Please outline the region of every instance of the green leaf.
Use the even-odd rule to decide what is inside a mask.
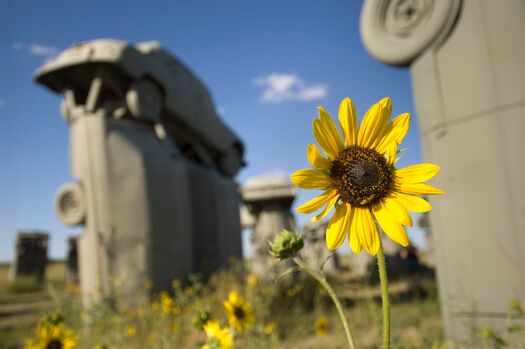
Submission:
[[[324,261],[320,264],[320,268],[319,266],[321,272],[322,272],[326,263],[334,256],[335,252],[332,253],[326,257]]]
[[[278,282],[290,274],[291,274],[300,270],[300,268],[296,266],[295,266],[287,268],[287,269],[282,273],[277,277],[276,282]]]

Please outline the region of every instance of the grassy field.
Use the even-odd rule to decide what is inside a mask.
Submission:
[[[80,312],[78,293],[64,289],[65,266],[62,262],[49,263],[46,275],[46,284],[41,287],[27,280],[15,286],[7,284],[8,266],[0,264],[0,349],[23,348],[24,339],[32,336],[32,330],[41,316],[51,311],[60,311],[65,317],[67,326],[71,327],[79,337],[78,348],[92,349],[99,343],[111,348],[199,348],[205,338],[203,331],[194,327],[197,309],[208,309],[212,317],[225,323],[228,319],[222,304],[229,291],[236,289],[252,303],[257,322],[252,329],[235,337],[235,348],[346,348],[345,337],[336,312],[326,295],[307,278],[279,283],[259,284],[256,288],[246,284],[247,273],[241,269],[219,272],[205,284],[197,282],[188,287],[175,290],[170,299],[178,308],[177,312],[163,313],[163,299],[155,299],[150,303],[139,304],[133,309],[121,310],[112,302],[112,307],[102,306],[88,312]],[[427,277],[418,293],[411,289],[408,282],[401,280],[392,284],[392,313],[393,349],[429,348],[443,339],[442,327],[434,281]],[[359,348],[378,348],[381,338],[381,310],[378,287],[359,280],[351,280],[344,274],[332,281],[338,294],[343,295],[345,310]],[[327,335],[317,336],[314,323],[322,316],[327,318]],[[275,323],[275,329],[270,333],[266,331],[265,324]],[[88,334],[83,324],[87,322],[93,323]],[[134,328],[133,336],[129,335],[130,328]]]

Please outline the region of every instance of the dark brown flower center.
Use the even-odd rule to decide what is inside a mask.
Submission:
[[[62,349],[63,345],[61,341],[57,339],[53,339],[47,343],[46,348],[47,349]]]
[[[234,309],[234,314],[237,319],[241,319],[241,320],[245,317],[245,313],[243,309],[241,307],[235,306]]]
[[[372,149],[357,146],[353,146],[342,151],[333,162],[331,170],[331,176],[333,179],[333,184],[342,200],[347,202],[356,207],[367,207],[376,203],[382,198],[388,194],[391,186],[393,177],[384,157]]]

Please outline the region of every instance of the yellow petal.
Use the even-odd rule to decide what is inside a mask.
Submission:
[[[360,253],[362,249],[362,245],[360,242],[359,237],[357,231],[352,227],[357,227],[357,223],[358,224],[355,220],[355,209],[351,208],[350,220],[350,224],[349,239],[350,247],[354,253],[358,254]]]
[[[391,144],[388,148],[387,153],[387,165],[390,167],[395,165],[395,164],[399,159],[398,157],[396,160],[397,150],[397,146],[392,143]]]
[[[373,207],[373,212],[376,219],[385,233],[394,241],[399,244],[405,247],[409,245],[408,236],[404,227],[395,220],[390,213],[381,202]]]
[[[436,175],[440,171],[440,167],[438,165],[430,164],[417,164],[405,168],[396,170],[394,175],[397,177],[397,181],[404,183],[418,183],[423,182],[430,179]]]
[[[223,304],[225,308],[228,312],[233,312],[233,305],[232,303],[228,301],[224,301]]]
[[[391,214],[394,219],[399,223],[405,225],[412,226],[413,222],[405,207],[399,202],[395,199],[391,197],[386,197],[383,201],[384,206]]]
[[[344,144],[347,146],[351,146],[357,144],[357,120],[355,108],[353,102],[349,98],[345,98],[340,105],[338,117],[344,140]]]
[[[409,128],[410,122],[410,113],[405,113],[397,116],[387,127],[385,131],[385,135],[379,143],[376,149],[378,153],[382,154],[388,151],[390,158],[390,153],[394,153],[394,157],[397,150],[397,148],[401,143],[407,132]]]
[[[352,208],[352,212],[351,217],[349,237],[350,235],[350,246],[355,253],[359,253],[360,252],[362,248],[362,244],[360,240],[360,236],[359,229],[358,229],[361,223],[359,219],[361,215],[360,212],[361,209],[353,207]],[[353,239],[357,240],[357,244]],[[354,242],[354,244],[351,243]]]
[[[296,208],[296,212],[301,213],[307,214],[316,211],[326,205],[333,197],[337,195],[336,189],[329,189],[320,195],[313,199]]]
[[[312,169],[304,169],[297,171],[291,175],[291,179],[294,184],[299,187],[305,189],[325,189],[331,186],[332,180],[329,176],[322,172],[318,170]]]
[[[384,97],[378,102],[380,103],[387,114],[388,115],[387,122],[392,112],[392,102],[390,98],[388,97]]]
[[[315,222],[325,217],[331,209],[332,209],[339,199],[339,195],[335,195],[329,202],[322,212],[315,216],[310,220],[313,222]]]
[[[423,199],[412,195],[403,194],[403,193],[394,192],[392,195],[406,210],[414,212],[426,212],[431,211],[432,207],[430,203]]]
[[[383,137],[391,111],[391,100],[387,97],[372,106],[367,112],[364,117],[358,132],[358,145],[375,149],[375,145],[377,145]]]
[[[420,195],[435,195],[444,194],[444,191],[440,189],[434,187],[425,183],[406,183],[400,182],[396,180],[396,190],[405,194]]]
[[[351,227],[351,231],[350,234],[357,234],[360,242],[368,253],[372,255],[376,255],[379,248],[379,237],[377,227],[372,215],[368,208],[357,208],[353,207],[352,211],[353,211]]]
[[[348,212],[349,205],[345,203],[336,208],[336,212],[331,219],[328,225],[326,233],[326,243],[329,250],[334,250],[341,246],[344,241],[346,237],[350,220],[349,210]]]
[[[321,106],[318,107],[319,114],[319,118],[321,121],[326,127],[336,141],[339,151],[343,149],[343,144],[338,132],[337,128],[333,120],[326,110]]]
[[[320,119],[313,119],[313,132],[315,137],[318,142],[328,155],[334,158],[341,152],[343,148],[343,144],[331,117],[326,113],[322,107],[319,107]]]
[[[330,169],[332,164],[331,165],[331,161],[323,157],[320,153],[316,145],[314,144],[309,144],[307,148],[307,156],[309,161],[312,166],[312,167],[320,169]]]

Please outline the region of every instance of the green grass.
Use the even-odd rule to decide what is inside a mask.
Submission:
[[[239,290],[252,304],[258,321],[255,327],[246,333],[236,337],[236,348],[250,349],[265,348],[346,348],[345,336],[337,315],[327,296],[309,278],[301,278],[293,282],[285,280],[278,284],[271,282],[251,289],[245,282],[247,274],[242,266],[237,266],[230,270],[217,273],[205,284],[198,282],[185,289],[179,289],[172,298],[180,305],[181,313],[167,315],[153,310],[150,303],[139,302],[132,308],[115,307],[99,306],[88,312],[81,312],[78,294],[64,290],[64,263],[49,263],[45,283],[52,286],[52,296],[45,285],[40,292],[28,292],[33,285],[21,285],[19,290],[4,288],[0,294],[0,314],[13,312],[0,318],[0,348],[5,349],[21,348],[24,340],[32,335],[32,329],[43,314],[58,310],[65,316],[67,326],[72,327],[79,336],[78,348],[92,349],[96,344],[105,344],[112,348],[198,348],[205,338],[203,332],[194,328],[196,309],[206,308],[210,310],[212,317],[226,324],[227,318],[222,303],[231,289]],[[406,282],[402,280],[393,284],[392,317],[393,349],[431,348],[432,344],[443,337],[441,320],[434,281],[428,278],[423,286],[429,297],[407,296]],[[359,349],[378,348],[381,338],[381,305],[378,301],[378,287],[358,280],[350,280],[344,275],[331,281],[341,295],[347,291],[345,311]],[[322,315],[329,319],[329,334],[324,337],[316,337],[314,326],[315,320]],[[269,336],[265,334],[263,329],[266,322],[276,322],[278,326],[277,333]],[[134,338],[127,335],[127,328],[130,324],[137,327],[137,334]],[[0,265],[0,282],[6,280],[8,267]],[[177,324],[179,331],[172,334],[170,330],[172,324]],[[85,321],[92,324],[87,335]]]
[[[63,288],[64,284],[66,268],[64,261],[49,261],[46,270],[45,279],[43,283],[38,282],[34,277],[20,277],[14,282],[9,282],[8,277],[10,265],[7,263],[0,264],[0,296],[5,295],[32,292],[41,292],[46,285],[51,285],[56,288]]]

